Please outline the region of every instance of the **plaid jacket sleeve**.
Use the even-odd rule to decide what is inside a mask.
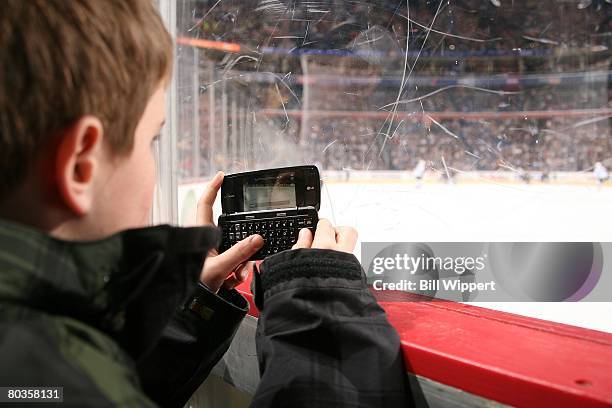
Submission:
[[[398,335],[367,287],[363,270],[354,255],[329,250],[301,249],[283,252],[269,258],[261,265],[259,278],[254,286],[256,304],[260,309],[256,340],[260,369],[261,381],[254,397],[252,407],[410,407],[406,377]]]

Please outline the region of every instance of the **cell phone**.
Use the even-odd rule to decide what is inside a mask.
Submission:
[[[318,211],[320,207],[321,184],[319,172],[316,166],[310,165],[297,166],[254,171],[225,175],[221,190],[222,213],[218,220],[218,225],[222,231],[222,240],[219,252],[223,252],[239,241],[253,234],[260,234],[264,239],[264,245],[250,260],[258,260],[290,248],[295,244],[299,231],[303,228],[309,228],[314,234],[318,219]]]

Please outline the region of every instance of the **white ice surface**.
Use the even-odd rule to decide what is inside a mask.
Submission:
[[[392,182],[382,183],[329,183],[323,188],[320,215],[332,220],[334,224],[354,226],[359,232],[359,241],[409,242],[462,241],[480,242],[497,241],[612,241],[612,188],[592,186],[501,184],[487,182],[451,185]],[[471,303],[488,308],[612,333],[612,303],[590,302],[560,303],[502,302],[498,303]],[[356,254],[359,258],[360,246],[358,242]]]

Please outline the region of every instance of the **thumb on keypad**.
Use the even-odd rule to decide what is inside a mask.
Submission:
[[[310,248],[312,243],[313,238],[312,233],[308,228],[302,228],[299,233],[297,242],[292,246],[292,249],[306,248]]]
[[[200,280],[215,292],[221,287],[228,278],[230,279],[224,286],[229,289],[244,280],[247,276],[240,276],[247,269],[244,269],[245,264],[264,244],[263,238],[259,235],[255,234],[240,241],[221,254],[207,257],[201,275]]]

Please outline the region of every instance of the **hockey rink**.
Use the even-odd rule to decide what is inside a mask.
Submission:
[[[350,182],[325,182],[322,192],[321,216],[329,218],[336,224],[353,226],[359,231],[359,241],[425,242],[434,241],[512,241],[610,241],[612,237],[612,187],[592,185],[558,185],[484,182],[450,185],[438,183],[391,182],[355,183]],[[608,332],[612,332],[612,303],[590,302],[560,303],[504,302],[496,303],[476,303],[484,307]]]
[[[368,181],[323,181],[320,216],[330,219],[335,225],[349,225],[358,229],[359,237],[355,255],[360,257],[360,242],[419,242],[442,241],[446,242],[465,241],[477,242],[500,241],[612,241],[612,188],[610,184],[600,187],[595,184],[547,184],[501,183],[484,180],[475,182],[452,184],[426,182],[420,185],[412,180],[372,180]],[[612,333],[612,303],[591,302],[555,303],[502,302],[498,303],[478,303],[479,306]],[[186,214],[195,210],[194,198],[200,195],[204,184],[192,184],[179,187],[179,206]],[[216,219],[221,208],[217,206],[215,214]]]
[[[419,185],[412,181],[377,182],[349,182],[325,182],[322,191],[320,216],[328,218],[335,224],[353,225],[359,231],[361,240],[370,241],[609,241],[612,237],[612,187],[608,185],[599,188],[595,183],[591,185],[560,185],[481,182],[450,185],[438,183],[426,183]]]

